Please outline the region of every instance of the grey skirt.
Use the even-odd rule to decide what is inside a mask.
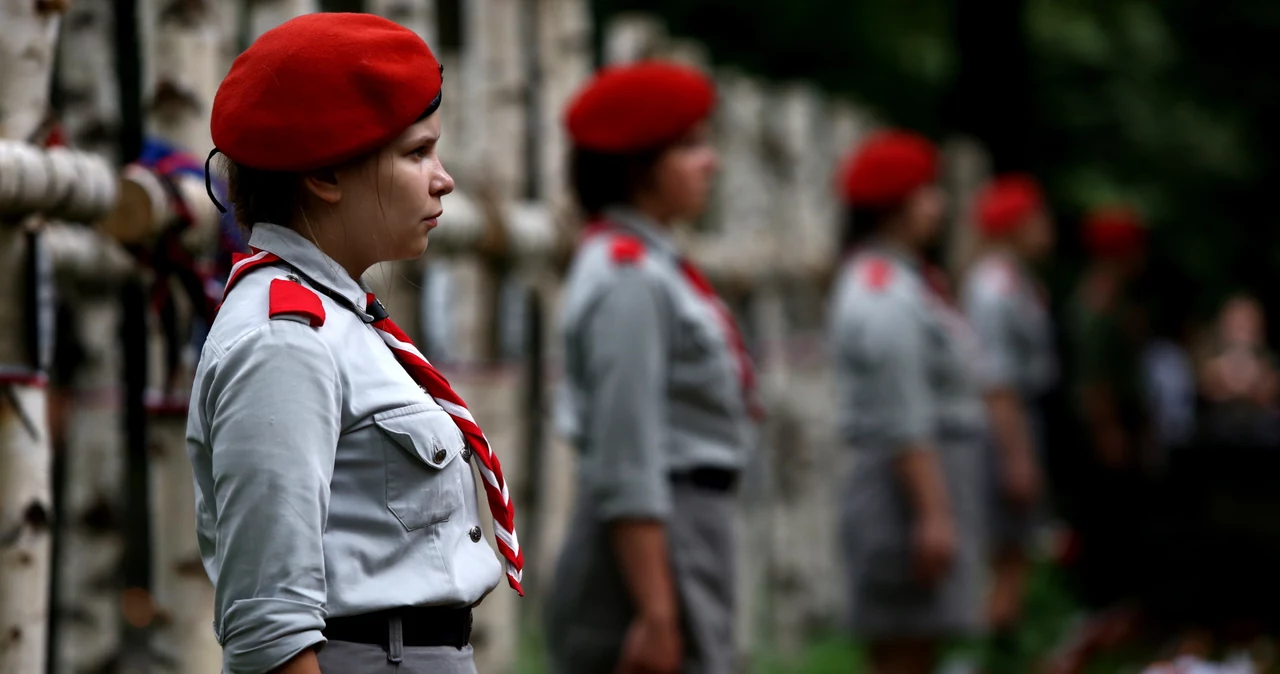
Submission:
[[[737,654],[734,640],[736,499],[731,494],[705,490],[692,485],[672,485],[673,514],[666,530],[680,607],[686,652],[683,674],[729,674],[736,671]],[[636,612],[615,558],[607,524],[599,520],[589,499],[580,497],[560,558],[545,618],[551,672],[558,674],[613,674],[625,637]]]
[[[915,579],[912,531],[913,518],[907,498],[897,478],[889,452],[856,452],[840,505],[840,535],[847,577],[849,627],[858,638],[939,637],[963,636],[978,632],[982,625],[986,544],[983,533],[985,465],[983,443],[978,439],[968,442],[950,442],[939,445],[938,451],[956,520],[958,550],[948,575],[933,587],[925,587]]]

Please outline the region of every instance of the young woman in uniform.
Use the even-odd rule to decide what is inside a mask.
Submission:
[[[975,631],[981,625],[981,494],[984,411],[975,373],[976,339],[964,321],[939,292],[922,258],[939,234],[944,202],[936,183],[936,150],[925,138],[903,131],[884,131],[869,138],[847,159],[840,182],[849,211],[845,241],[853,247],[837,278],[830,314],[841,435],[855,456],[841,495],[840,518],[849,578],[851,627],[867,643],[873,672],[877,674],[928,674],[934,670],[943,639]]]
[[[734,489],[748,443],[753,379],[751,365],[732,317],[702,274],[680,255],[673,241],[672,226],[697,218],[705,207],[717,163],[705,121],[715,103],[712,85],[701,73],[671,64],[651,62],[605,70],[588,83],[568,107],[565,120],[572,143],[572,188],[589,222],[566,281],[561,330],[565,349],[564,429],[581,456],[575,512],[559,563],[546,619],[553,671],[573,674],[668,673],[720,674],[734,671]]]
[[[1053,230],[1038,183],[1026,174],[997,177],[979,193],[973,218],[982,240],[983,251],[967,276],[963,292],[963,306],[982,343],[984,357],[981,377],[989,411],[991,438],[988,445],[990,529],[995,574],[988,606],[988,623],[997,638],[997,646],[1008,646],[1006,637],[1019,618],[1040,494],[1040,466],[1043,455],[1043,425],[1040,403],[1057,379],[1058,367],[1047,299],[1031,268],[1053,250]]]
[[[197,529],[204,566],[215,586],[215,628],[228,674],[475,673],[469,634],[472,608],[502,580],[503,565],[483,538],[474,469],[481,474],[510,585],[519,591],[522,562],[500,464],[460,397],[421,355],[359,279],[372,264],[421,256],[454,183],[434,151],[440,135],[441,68],[424,42],[411,31],[371,15],[322,13],[300,17],[264,34],[238,58],[217,93],[212,112],[212,137],[225,162],[238,221],[250,230],[250,253],[234,264],[195,377],[186,438],[197,485]]]

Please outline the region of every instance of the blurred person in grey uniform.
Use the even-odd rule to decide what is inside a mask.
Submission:
[[[962,305],[980,340],[983,350],[982,384],[986,395],[990,421],[990,440],[988,444],[990,531],[995,572],[988,605],[989,627],[998,635],[1014,627],[1020,613],[1041,494],[1041,468],[1043,457],[1043,417],[1039,405],[1057,379],[1058,367],[1048,303],[1043,289],[1030,267],[1050,253],[1054,242],[1052,227],[1038,183],[1028,175],[1009,175],[996,178],[979,193],[973,219],[983,239],[983,251],[967,275],[962,294]]]
[[[469,637],[473,609],[503,578],[503,564],[482,537],[475,471],[480,472],[510,585],[519,592],[523,564],[500,463],[463,401],[423,357],[360,279],[376,263],[421,256],[454,183],[434,151],[440,134],[441,69],[422,38],[401,26],[371,15],[322,13],[302,16],[264,34],[236,60],[213,101],[212,138],[222,154],[238,222],[250,230],[250,253],[237,257],[195,375],[186,436],[196,484],[197,536],[203,564],[215,588],[215,628],[227,674],[476,673]]]
[[[936,666],[941,646],[947,638],[971,634],[980,629],[983,561],[982,508],[984,408],[974,364],[978,348],[975,335],[938,287],[937,274],[922,258],[939,234],[945,199],[935,184],[937,160],[934,145],[912,132],[885,131],[868,138],[845,162],[840,183],[849,211],[845,242],[853,251],[838,273],[830,311],[831,348],[835,358],[840,434],[855,456],[840,498],[840,529],[849,581],[851,628],[866,644],[875,674],[930,674]]]
[[[566,279],[561,330],[566,355],[563,429],[581,454],[575,509],[548,600],[546,626],[552,670],[560,674],[666,673],[721,674],[737,671],[734,626],[736,484],[750,439],[754,384],[752,365],[733,318],[705,277],[676,250],[670,229],[675,223],[697,218],[704,208],[719,159],[708,141],[707,117],[715,104],[713,85],[703,74],[684,67],[656,61],[603,70],[569,104],[564,121],[573,144],[571,175],[576,196],[589,221]]]

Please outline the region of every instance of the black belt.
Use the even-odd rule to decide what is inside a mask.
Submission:
[[[671,473],[671,481],[676,484],[686,484],[711,491],[722,492],[730,492],[735,489],[739,476],[739,471],[721,468],[695,468],[689,470]]]
[[[468,645],[472,626],[472,612],[470,608],[441,607],[403,607],[354,616],[329,618],[323,631],[324,636],[330,640],[379,645],[385,649],[389,649],[390,619],[396,615],[401,618],[403,645],[409,647],[429,647],[450,646],[461,649]]]

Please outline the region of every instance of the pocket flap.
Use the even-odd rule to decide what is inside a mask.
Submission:
[[[429,404],[417,404],[376,414],[373,418],[375,424],[401,447],[424,463],[436,469],[442,469],[460,454],[463,444],[462,434],[450,416],[440,408]]]

